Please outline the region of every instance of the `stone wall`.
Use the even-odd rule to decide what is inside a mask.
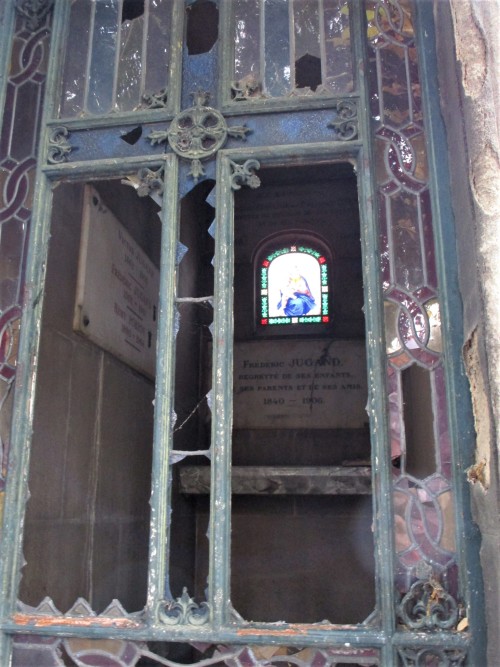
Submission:
[[[452,198],[456,225],[460,276],[460,289],[464,307],[464,361],[471,388],[476,434],[475,464],[468,473],[472,488],[473,513],[482,533],[481,557],[485,586],[489,664],[496,664],[500,650],[500,521],[499,475],[500,452],[498,438],[500,415],[500,305],[498,296],[500,292],[500,159],[499,122],[500,96],[499,86],[500,68],[500,3],[496,0],[452,0],[448,3],[435,0],[441,103],[448,136]],[[448,48],[454,42],[455,49]]]

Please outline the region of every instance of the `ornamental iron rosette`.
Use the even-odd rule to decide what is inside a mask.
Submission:
[[[224,117],[218,110],[208,106],[209,93],[199,91],[193,94],[194,105],[178,114],[172,121],[168,130],[164,131],[154,131],[149,134],[148,139],[152,145],[168,142],[171,148],[179,157],[191,161],[191,169],[189,173],[195,181],[206,173],[201,163],[216,154],[219,149],[223,147],[229,137],[245,140],[247,135],[251,130],[245,126],[228,126]]]

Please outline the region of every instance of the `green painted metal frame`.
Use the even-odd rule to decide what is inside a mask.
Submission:
[[[63,124],[73,129],[168,120],[180,107],[180,86],[172,92],[175,101],[169,110],[122,114],[109,118],[58,120],[54,118],[58,74],[70,3],[59,0],[54,9],[52,50],[40,153],[29,256],[13,424],[11,457],[0,552],[2,596],[0,610],[1,625],[0,662],[9,664],[9,636],[16,632],[52,635],[125,638],[136,640],[193,641],[232,643],[332,646],[336,644],[380,648],[382,665],[397,664],[396,646],[428,646],[431,636],[433,646],[466,647],[469,640],[465,634],[399,632],[395,627],[392,494],[385,385],[385,348],[378,257],[378,232],[373,179],[366,83],[363,64],[365,57],[365,37],[356,31],[354,43],[361,99],[360,130],[362,141],[266,148],[221,150],[217,157],[217,221],[215,263],[213,418],[212,445],[217,452],[212,464],[209,597],[211,616],[209,625],[166,627],[157,621],[157,606],[164,597],[168,569],[171,420],[175,340],[175,263],[179,213],[177,201],[178,158],[172,154],[52,165],[42,164],[50,128]],[[369,403],[372,442],[377,595],[378,621],[373,625],[347,627],[313,625],[235,624],[230,617],[230,458],[232,391],[233,194],[231,189],[229,160],[243,161],[254,157],[266,166],[306,163],[312,161],[350,161],[356,164],[360,202],[370,396]],[[11,620],[15,607],[22,560],[21,547],[35,388],[45,265],[50,235],[51,185],[59,181],[119,177],[147,166],[154,169],[165,165],[158,364],[155,410],[153,481],[147,615],[137,628],[104,627],[97,622],[85,629],[56,623],[47,627],[21,627]],[[446,154],[436,92],[436,66],[430,1],[417,4],[417,32],[420,36],[433,180],[433,207],[438,260],[447,343],[446,352],[450,396],[461,396],[460,415],[453,397],[450,422],[458,448],[455,468],[464,469],[472,451],[470,401],[460,358],[460,300],[456,290],[456,258],[453,252],[453,228],[446,177]],[[481,633],[481,583],[479,577],[467,586],[466,572],[479,571],[477,534],[470,540],[469,498],[463,476],[457,474],[457,531],[467,547],[461,574],[477,637],[472,645],[471,664],[481,664],[483,637]],[[0,29],[7,39],[14,18],[10,2]],[[182,2],[176,2],[174,23],[179,36],[182,30]],[[352,4],[353,22],[363,26],[362,4]],[[251,105],[256,112],[277,111],[281,103]],[[221,26],[228,26],[229,2],[221,6]],[[221,40],[220,60],[228,63],[228,40]],[[229,114],[243,111],[229,102],[222,109]],[[179,81],[180,64],[177,59],[171,81]],[[467,508],[467,516],[462,519],[461,508]],[[227,70],[221,86],[227,86]],[[7,66],[5,54],[0,64]]]
[[[13,2],[5,2],[0,5],[0,32],[2,48],[0,51],[0,112],[4,109],[7,80],[8,71],[9,71],[10,60],[16,15],[15,14]]]
[[[486,630],[484,588],[479,558],[479,552],[481,539],[478,526],[472,520],[470,491],[465,472],[474,461],[475,439],[474,423],[469,384],[463,363],[462,348],[464,341],[462,300],[458,288],[458,261],[449,176],[451,172],[448,156],[446,130],[441,113],[436,45],[437,36],[433,18],[433,0],[418,0],[415,4],[415,23],[422,73],[424,115],[428,140],[428,155],[438,274],[440,287],[443,318],[445,368],[447,381],[450,429],[453,459],[457,544],[463,545],[463,558],[459,560],[459,572],[470,624],[471,645],[468,659],[471,665],[486,664]]]

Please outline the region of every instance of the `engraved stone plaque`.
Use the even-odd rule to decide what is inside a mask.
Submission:
[[[73,326],[75,330],[137,370],[151,377],[155,375],[157,301],[159,289],[159,271],[119,221],[103,203],[98,192],[90,186],[86,186],[85,194],[75,310]]]
[[[366,412],[367,394],[366,359],[365,347],[363,341],[330,341],[324,340],[287,340],[257,341],[236,343],[234,353],[234,427],[238,429],[265,428],[362,428],[369,420]]]

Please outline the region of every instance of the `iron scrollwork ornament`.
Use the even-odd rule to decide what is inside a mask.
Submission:
[[[163,181],[164,167],[162,166],[155,171],[145,167],[139,170],[137,174],[137,179],[139,184],[137,190],[138,197],[148,196],[154,193],[160,196],[163,194],[164,185]]]
[[[358,134],[358,127],[357,106],[355,100],[342,100],[337,103],[337,114],[335,119],[328,123],[328,127],[335,129],[340,141],[349,141],[355,139]]]
[[[47,161],[51,164],[60,164],[66,161],[69,154],[73,149],[68,140],[69,134],[68,129],[62,126],[57,126],[51,132],[48,141],[48,146]]]
[[[443,587],[439,581],[433,574],[431,567],[419,569],[418,576],[420,577],[411,587],[401,601],[398,607],[398,614],[404,625],[413,630],[419,631],[426,630],[448,630],[456,628],[459,617],[459,608],[457,602]]]
[[[200,626],[205,624],[209,621],[210,610],[207,602],[202,602],[199,606],[190,596],[184,586],[182,596],[175,601],[164,602],[160,604],[158,615],[159,619],[163,624],[171,626],[180,625],[185,625]]]
[[[404,666],[405,667],[425,667],[430,664],[438,664],[443,667],[460,667],[464,664],[466,656],[466,650],[459,648],[448,649],[444,648],[402,648],[397,650]],[[436,658],[438,662],[435,662]]]
[[[255,76],[250,75],[238,81],[233,81],[231,84],[231,90],[232,98],[237,101],[250,99],[261,98],[265,97],[262,92],[262,84]]]
[[[17,13],[25,19],[25,25],[27,30],[31,31],[35,31],[39,29],[43,23],[47,15],[52,9],[55,0],[16,0],[15,6]]]
[[[261,183],[260,178],[255,174],[255,170],[260,168],[260,163],[255,159],[248,159],[241,165],[229,159],[229,161],[231,172],[231,189],[236,190],[241,189],[242,185],[246,185],[252,189],[255,189],[259,187]]]
[[[159,92],[155,93],[145,93],[142,97],[143,102],[143,106],[149,109],[162,109],[167,106],[168,98],[168,93],[167,88],[162,88]]]
[[[213,156],[219,149],[223,147],[229,137],[245,140],[247,135],[251,130],[245,126],[228,126],[225,119],[219,111],[207,105],[209,97],[208,93],[198,92],[193,95],[194,105],[178,114],[172,121],[168,130],[164,131],[154,131],[149,134],[148,139],[152,145],[168,142],[172,150],[180,157],[191,161],[191,169],[189,173],[195,181],[206,173],[201,162]]]

